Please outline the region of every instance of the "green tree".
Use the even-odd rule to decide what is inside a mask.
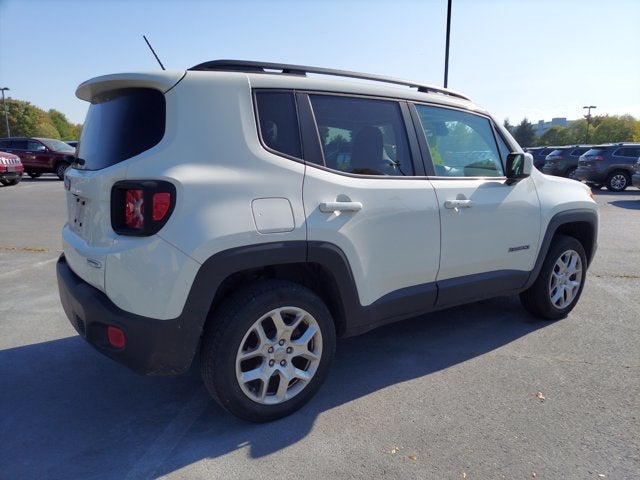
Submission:
[[[53,109],[48,110],[48,116],[51,122],[56,129],[61,140],[72,140],[77,138],[78,132],[76,127],[68,121],[65,115],[60,112]]]
[[[32,106],[29,102],[9,99],[6,102],[8,114],[8,120],[11,134],[14,136],[33,136],[40,119],[40,113],[36,107]]]
[[[539,139],[538,145],[551,146],[557,146],[566,145],[572,143],[571,134],[568,128],[558,126],[554,126],[549,129],[542,134]]]
[[[580,119],[569,123],[569,125],[565,128],[568,133],[567,140],[567,144],[575,144],[573,145],[583,144],[587,143],[587,123],[586,119]],[[589,134],[589,143],[592,143],[592,139],[593,127],[590,127]]]
[[[514,126],[510,124],[510,122],[508,118],[507,117],[504,121],[503,125],[513,136],[514,128],[515,128]]]
[[[61,139],[58,131],[49,119],[45,117],[42,117],[40,122],[36,126],[34,131],[33,136],[40,137],[48,138]]]
[[[519,144],[524,147],[527,147],[535,145],[536,139],[536,134],[532,124],[528,120],[527,118],[524,118],[518,126],[514,128],[513,135],[514,137]]]
[[[17,100],[10,98],[6,100],[7,110],[7,115],[9,122],[9,129],[14,137],[22,136],[27,137],[41,137],[54,138],[64,140],[72,140],[79,137],[83,125],[75,125],[69,122],[64,114],[52,109],[47,112],[23,100]],[[2,132],[6,135],[3,121],[3,125]]]
[[[636,140],[637,126],[640,122],[629,115],[624,115],[620,116],[598,116],[594,121],[594,127],[590,137],[593,143],[603,143],[628,142]]]

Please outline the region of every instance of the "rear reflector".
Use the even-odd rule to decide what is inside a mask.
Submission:
[[[171,197],[170,193],[166,192],[162,192],[158,193],[153,194],[152,208],[153,212],[152,217],[154,221],[159,221],[163,220],[165,216],[171,207]]]
[[[125,335],[123,331],[116,327],[112,326],[108,326],[107,330],[107,334],[109,343],[112,347],[121,349],[125,347],[126,343]]]

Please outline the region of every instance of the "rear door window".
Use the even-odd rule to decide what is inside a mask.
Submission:
[[[107,92],[94,98],[87,114],[80,139],[78,156],[85,161],[84,170],[99,170],[113,165],[144,152],[159,143],[164,136],[166,111],[164,95],[159,91],[151,89],[133,88]]]
[[[310,98],[321,141],[322,150],[326,167],[343,172],[364,175],[412,176],[414,172],[407,137],[400,106],[396,101],[328,95],[312,94]]]

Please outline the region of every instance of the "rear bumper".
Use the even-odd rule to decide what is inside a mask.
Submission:
[[[592,168],[579,167],[575,170],[575,179],[593,183],[604,183],[607,177],[607,173],[605,170],[604,172],[596,170]]]
[[[542,171],[544,174],[556,176],[563,176],[564,171],[564,166],[553,164],[546,163],[542,168]]]
[[[57,261],[57,279],[60,298],[65,313],[76,330],[86,341],[103,354],[139,373],[157,375],[170,375],[182,373],[189,369],[198,344],[202,326],[188,323],[188,314],[171,320],[161,320],[145,317],[127,312],[114,305],[106,295],[84,281],[70,269],[63,253]],[[126,344],[123,348],[114,348],[108,341],[107,330],[109,326],[115,326],[124,332]]]

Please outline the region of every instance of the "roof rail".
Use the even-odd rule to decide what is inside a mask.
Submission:
[[[228,71],[254,73],[276,73],[305,76],[307,73],[353,78],[407,86],[418,90],[425,93],[437,93],[467,100],[471,99],[464,95],[451,90],[392,77],[341,70],[317,67],[275,63],[239,60],[215,60],[202,63],[188,69],[194,71]]]

